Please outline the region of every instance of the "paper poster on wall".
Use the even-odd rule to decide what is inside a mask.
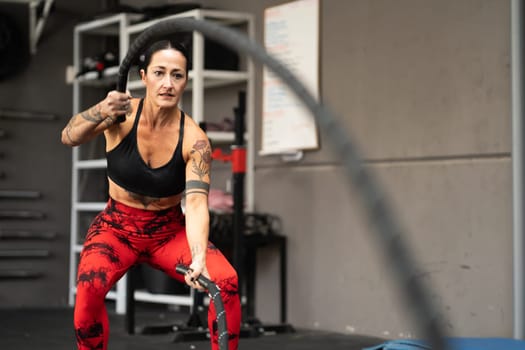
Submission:
[[[266,50],[288,67],[314,97],[319,98],[319,0],[299,0],[278,6],[267,8],[264,13],[264,42]],[[318,148],[318,133],[315,119],[295,95],[271,70],[263,68],[262,144],[261,155],[290,153],[296,151]]]

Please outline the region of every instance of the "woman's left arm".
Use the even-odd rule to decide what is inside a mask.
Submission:
[[[192,139],[192,144],[186,168],[185,210],[187,238],[192,257],[192,261],[188,275],[186,275],[186,283],[193,288],[202,289],[201,286],[196,283],[196,279],[202,274],[208,278],[210,277],[206,268],[206,252],[208,244],[209,228],[209,219],[208,196],[210,184],[211,156],[211,147],[209,141],[203,131],[199,130],[198,137]]]

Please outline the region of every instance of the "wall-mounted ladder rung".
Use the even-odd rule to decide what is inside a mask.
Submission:
[[[51,256],[50,251],[46,249],[0,249],[0,259],[15,259],[36,258],[46,258]]]
[[[31,120],[48,121],[53,121],[59,119],[57,115],[51,113],[31,111],[23,111],[4,109],[0,109],[0,119],[9,119],[23,121]]]
[[[0,240],[54,240],[57,236],[56,232],[41,231],[19,230],[4,230],[0,229]]]
[[[38,211],[22,210],[0,210],[0,220],[17,219],[41,219],[45,218],[45,217],[44,213]]]
[[[39,191],[23,190],[0,190],[0,199],[37,199],[41,197],[41,193]]]
[[[24,270],[19,269],[17,270],[0,270],[0,280],[15,279],[27,279],[38,278],[43,276],[43,273],[38,271]]]

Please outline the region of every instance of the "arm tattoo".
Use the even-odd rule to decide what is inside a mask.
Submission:
[[[202,252],[202,248],[198,245],[196,244],[191,247],[191,252],[192,258],[201,254]]]
[[[209,190],[210,186],[209,184],[203,181],[194,180],[190,180],[186,182],[186,195],[193,194],[201,194],[208,195]]]
[[[79,114],[83,117],[82,118],[88,121],[95,123],[99,123],[104,119],[101,114],[101,108],[99,104],[98,104]]]
[[[193,172],[198,175],[201,180],[206,176],[209,175],[210,170],[210,166],[212,159],[211,154],[211,150],[210,146],[208,142],[204,140],[197,140],[193,146],[193,148],[190,153],[192,156],[192,164]]]
[[[72,139],[71,132],[73,128],[72,123],[75,118],[74,116],[68,123],[66,127],[66,133],[67,137],[72,144],[76,144],[76,141]]]
[[[108,117],[104,119],[104,122],[109,126],[113,125],[115,123],[115,119],[113,117],[109,116],[106,116]]]

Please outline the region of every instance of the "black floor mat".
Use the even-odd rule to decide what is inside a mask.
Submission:
[[[60,309],[0,309],[0,350],[72,350],[76,348],[73,326],[73,310],[68,308]],[[384,339],[355,335],[349,335],[327,332],[296,329],[296,332],[271,335],[264,335],[253,338],[241,338],[238,350],[322,350],[326,349],[335,350],[360,350],[366,347],[381,344]],[[144,350],[148,349],[163,350],[199,350],[210,349],[210,344],[208,340],[181,342],[174,342],[175,337],[174,333],[147,335],[140,334],[132,335],[127,334],[124,327],[124,316],[110,314],[110,338],[108,350]],[[169,324],[167,319],[143,314],[138,311],[136,317],[137,327],[149,322]],[[175,317],[172,322],[182,322]]]

